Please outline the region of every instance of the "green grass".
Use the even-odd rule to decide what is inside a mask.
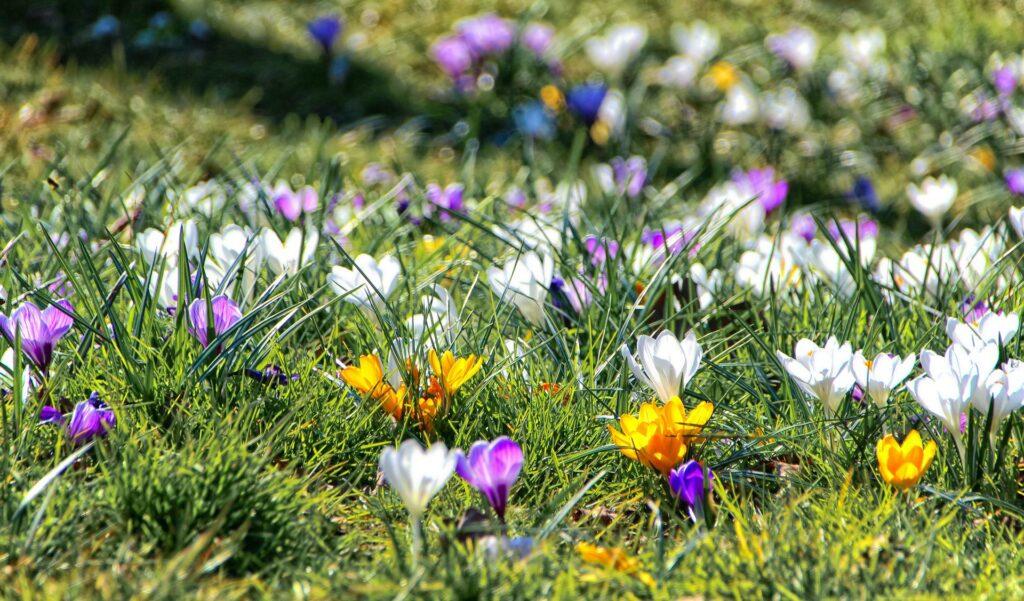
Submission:
[[[729,266],[745,248],[725,231],[712,232],[694,256],[677,255],[660,271],[633,276],[628,246],[667,215],[681,215],[737,165],[775,164],[795,182],[788,205],[808,207],[820,220],[853,213],[841,194],[862,167],[874,177],[885,205],[880,253],[894,256],[931,235],[903,198],[908,162],[922,155],[959,179],[962,197],[947,233],[995,222],[1013,202],[999,181],[1002,169],[1019,161],[1020,143],[1006,128],[969,125],[945,100],[978,86],[990,51],[1012,49],[1021,22],[1008,3],[845,3],[636,3],[625,6],[500,2],[493,7],[503,15],[527,14],[557,25],[566,49],[566,82],[581,81],[589,70],[575,45],[605,23],[637,18],[650,25],[652,53],[668,54],[667,23],[701,17],[719,26],[736,62],[753,73],[766,59],[749,51],[780,24],[801,21],[824,33],[873,23],[891,29],[889,53],[900,76],[874,103],[840,116],[818,105],[810,135],[829,151],[808,160],[790,151],[793,140],[753,129],[736,133],[735,155],[707,153],[722,129],[680,117],[670,96],[647,88],[640,66],[630,94],[672,133],[598,147],[567,123],[551,143],[476,144],[450,135],[464,107],[448,98],[425,50],[459,16],[478,12],[474,3],[204,3],[179,0],[169,5],[181,21],[201,14],[219,32],[203,59],[81,43],[73,34],[103,11],[69,15],[65,28],[4,24],[0,92],[0,231],[5,312],[28,298],[41,304],[57,298],[47,287],[60,272],[71,279],[77,324],[59,345],[46,387],[24,407],[7,394],[0,417],[0,597],[84,599],[402,598],[449,599],[703,598],[1015,598],[1022,595],[1020,468],[1024,422],[1015,414],[995,449],[987,447],[983,419],[974,413],[966,466],[936,421],[924,423],[910,394],[900,391],[883,411],[847,403],[832,421],[789,380],[776,357],[804,336],[822,342],[832,334],[872,353],[945,349],[944,320],[969,292],[1019,312],[1024,294],[989,277],[977,290],[946,281],[937,294],[886,303],[886,290],[857,269],[855,293],[841,299],[819,284],[760,298],[729,281],[712,307],[700,309],[689,265]],[[183,311],[172,317],[155,307],[147,285],[153,275],[131,245],[140,231],[168,223],[172,199],[200,181],[213,180],[227,188],[226,210],[197,218],[201,242],[228,223],[245,223],[236,189],[254,178],[314,185],[324,198],[362,193],[373,207],[341,247],[323,238],[314,262],[283,281],[261,271],[258,299],[218,353],[203,351],[189,334]],[[634,412],[651,392],[632,380],[618,350],[640,334],[695,329],[707,356],[683,400],[716,404],[707,439],[692,452],[715,470],[716,528],[695,528],[653,471],[625,457],[610,443],[605,416]],[[485,270],[520,251],[505,241],[514,216],[500,198],[512,182],[534,191],[578,177],[586,181],[590,197],[555,261],[563,275],[588,264],[582,241],[587,233],[618,239],[624,251],[610,262],[608,290],[580,315],[548,305],[549,324],[535,329],[489,290]],[[492,558],[479,546],[454,542],[468,509],[488,510],[480,495],[454,477],[429,507],[425,556],[413,567],[406,510],[376,472],[381,449],[409,438],[442,440],[454,449],[507,434],[523,446],[527,462],[510,498],[509,533],[534,538],[534,551],[527,559]],[[459,309],[456,352],[486,357],[484,370],[464,388],[430,437],[410,422],[394,423],[373,403],[327,377],[358,356],[386,348],[435,282],[446,287]],[[363,186],[359,172],[371,160],[411,176],[414,201],[428,182],[465,182],[474,209],[464,219],[413,226],[391,210],[395,184]],[[399,256],[404,275],[377,323],[331,292],[325,276],[361,252]],[[344,87],[330,87],[302,32],[305,19],[328,9],[343,13],[367,44]],[[939,455],[918,489],[898,495],[878,476],[874,445],[886,432],[900,436],[913,427],[939,443]],[[65,470],[57,469],[76,449],[58,428],[35,419],[44,402],[68,410],[95,389],[116,412],[118,425]],[[649,156],[656,189],[641,203],[601,192],[591,177],[591,165],[631,151]],[[579,540],[625,548],[658,583],[652,591],[634,577],[585,563],[573,549]],[[893,100],[915,85],[925,90],[920,122],[892,135],[877,129]],[[290,387],[268,388],[237,374],[270,362],[300,376]],[[1012,245],[993,274],[1019,278],[1021,251]],[[160,3],[121,11],[124,25],[141,26]],[[990,172],[964,158],[981,146],[993,150],[997,167]],[[508,356],[503,341],[522,338],[529,350],[523,359]],[[837,158],[846,149],[875,162],[851,169]],[[861,128],[861,142],[844,146],[842,124]],[[291,226],[267,211],[265,223],[283,233]],[[649,283],[648,302],[637,301],[636,279]],[[71,235],[68,245],[55,248],[46,233]],[[498,534],[497,520],[487,517],[483,529]],[[1004,354],[1020,357],[1021,337]]]

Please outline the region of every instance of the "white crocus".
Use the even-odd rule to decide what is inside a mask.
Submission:
[[[276,275],[284,274],[291,275],[297,273],[299,267],[307,265],[312,262],[319,239],[319,234],[311,228],[304,235],[302,230],[296,227],[291,230],[283,242],[274,231],[269,229],[264,229],[261,235],[261,242],[265,258],[269,269]]]
[[[149,266],[158,263],[161,259],[165,259],[167,265],[177,265],[183,239],[187,256],[194,258],[199,255],[198,230],[196,224],[191,220],[175,221],[163,231],[155,228],[149,228],[136,236],[135,243],[137,249]]]
[[[370,255],[362,254],[355,257],[353,269],[336,266],[332,267],[332,271],[328,278],[328,282],[334,292],[339,295],[345,295],[345,302],[351,303],[372,314],[376,308],[378,312],[396,288],[401,271],[401,263],[391,255],[385,255],[379,262]]]
[[[626,23],[611,28],[605,36],[595,36],[586,41],[584,48],[588,58],[599,69],[612,77],[618,77],[629,63],[637,56],[646,42],[647,36],[647,30],[643,25]]]
[[[974,406],[983,416],[987,416],[991,407],[992,417],[990,432],[990,436],[995,437],[1003,420],[1016,410],[1024,406],[1024,363],[1016,360],[1011,360],[1003,365],[1001,369],[993,371],[986,383],[990,396],[989,403],[974,402]]]
[[[944,175],[937,179],[929,177],[923,180],[920,187],[914,184],[907,184],[907,194],[913,207],[922,214],[936,227],[940,225],[942,218],[952,206],[956,199],[958,191],[957,182]]]
[[[851,34],[844,33],[839,36],[839,42],[842,53],[845,59],[861,71],[868,71],[875,67],[880,55],[886,49],[886,35],[880,28],[872,28],[857,31]]]
[[[840,344],[835,337],[830,337],[824,347],[820,347],[811,340],[801,339],[795,344],[795,357],[790,357],[778,350],[777,357],[796,384],[806,393],[822,402],[828,416],[834,415],[843,399],[852,388],[856,380],[850,365],[853,353],[850,342]]]
[[[231,278],[230,286],[233,290],[236,281],[240,280],[242,290],[238,296],[244,303],[252,297],[257,279],[264,260],[263,247],[258,238],[250,229],[231,224],[225,227],[221,232],[212,234],[209,240],[209,257],[214,264],[207,264],[207,276],[212,278],[210,272],[212,266],[214,273]],[[217,284],[210,283],[218,287],[219,279]]]
[[[1011,207],[1009,210],[1008,216],[1010,224],[1019,237],[1024,238],[1024,207]]]
[[[688,27],[678,23],[672,25],[671,30],[672,42],[678,52],[695,62],[698,66],[702,66],[710,60],[718,51],[720,39],[718,32],[710,27],[704,21],[695,21]]]
[[[1017,314],[988,311],[978,321],[964,322],[952,317],[947,317],[946,332],[952,342],[973,351],[988,344],[1003,345],[1016,336],[1020,325],[1020,319]]]
[[[963,446],[960,425],[961,416],[969,403],[963,398],[970,395],[969,390],[977,384],[977,371],[964,380],[958,380],[950,372],[939,374],[937,378],[926,375],[918,376],[905,386],[917,403],[925,410],[940,420],[952,436],[963,461],[965,451]]]
[[[4,353],[0,359],[0,386],[13,392],[15,379],[14,376],[14,369],[16,357],[13,348],[8,348]],[[32,382],[29,370],[27,366],[27,361],[22,360],[22,365],[23,368],[21,376],[21,400],[23,404],[27,404],[32,388]]]
[[[415,340],[420,341],[426,340],[430,346],[437,348],[450,348],[454,346],[455,340],[459,332],[459,320],[458,309],[450,295],[444,287],[435,284],[431,289],[431,294],[420,298],[424,309],[422,313],[414,314],[406,320],[406,326],[413,335]]]
[[[664,331],[655,338],[644,335],[639,336],[637,342],[637,358],[634,357],[627,345],[622,345],[620,351],[636,378],[654,390],[661,401],[667,403],[674,397],[678,396],[680,389],[685,388],[700,366],[703,355],[703,351],[696,339],[694,332],[690,330],[681,342],[671,331]]]
[[[534,252],[528,252],[519,256],[508,259],[501,270],[494,267],[487,269],[489,284],[496,295],[513,303],[527,321],[538,327],[542,326],[545,320],[544,305],[554,270],[553,259],[547,255],[541,256]]]
[[[864,392],[866,396],[880,408],[884,407],[892,390],[896,388],[909,376],[914,367],[916,358],[913,353],[904,358],[888,353],[879,353],[872,361],[865,358],[862,351],[858,350],[854,355],[851,361],[851,366],[857,383]]]
[[[743,82],[729,88],[720,109],[720,117],[725,124],[734,126],[753,122],[759,117],[760,105],[757,91],[750,83]]]
[[[388,446],[382,451],[379,462],[379,466],[384,478],[400,497],[408,510],[412,522],[413,552],[414,558],[419,555],[420,542],[419,523],[430,501],[443,487],[455,470],[457,459],[456,452],[449,451],[443,442],[434,443],[426,450],[414,439],[405,440],[398,448]]]
[[[988,391],[985,385],[987,379],[996,367],[999,356],[999,348],[996,344],[990,343],[971,349],[955,344],[949,346],[943,356],[928,350],[921,351],[921,364],[927,374],[935,380],[944,380],[947,376],[956,383],[955,387],[961,394],[964,407],[969,403],[987,403]]]

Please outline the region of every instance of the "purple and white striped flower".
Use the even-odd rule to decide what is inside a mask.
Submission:
[[[73,310],[72,306],[67,300],[61,300],[41,311],[33,302],[25,302],[9,316],[0,315],[0,329],[5,337],[13,344],[16,334],[20,332],[22,350],[40,371],[46,372],[52,360],[53,350],[56,344],[69,330],[73,322],[72,314]]]

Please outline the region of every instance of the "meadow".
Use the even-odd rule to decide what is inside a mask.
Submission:
[[[49,1],[0,8],[0,599],[1012,599],[1024,596],[1024,411],[1020,283],[1024,277],[1024,2],[990,0],[637,2],[264,0]]]

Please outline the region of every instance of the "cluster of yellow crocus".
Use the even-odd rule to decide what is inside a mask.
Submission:
[[[481,369],[483,360],[474,355],[457,359],[449,350],[440,356],[432,349],[427,356],[432,372],[425,390],[422,395],[411,394],[409,385],[403,382],[397,390],[386,381],[381,359],[375,355],[361,355],[358,365],[351,365],[342,370],[339,375],[347,384],[364,396],[377,400],[383,409],[396,420],[408,415],[427,431],[432,431],[435,417],[444,411],[457,391]],[[418,380],[417,368],[410,364],[408,372],[413,380]]]
[[[931,464],[936,454],[937,447],[934,441],[923,444],[920,434],[915,430],[911,430],[900,445],[890,433],[879,441],[877,447],[877,455],[880,473],[885,481],[901,490],[906,490],[916,485]]]
[[[620,417],[621,431],[608,426],[613,441],[624,455],[666,474],[680,464],[686,456],[688,445],[700,441],[700,434],[712,415],[715,406],[709,402],[702,402],[688,413],[680,398],[676,396],[664,405],[660,406],[652,402],[642,404],[638,415],[627,414]]]

